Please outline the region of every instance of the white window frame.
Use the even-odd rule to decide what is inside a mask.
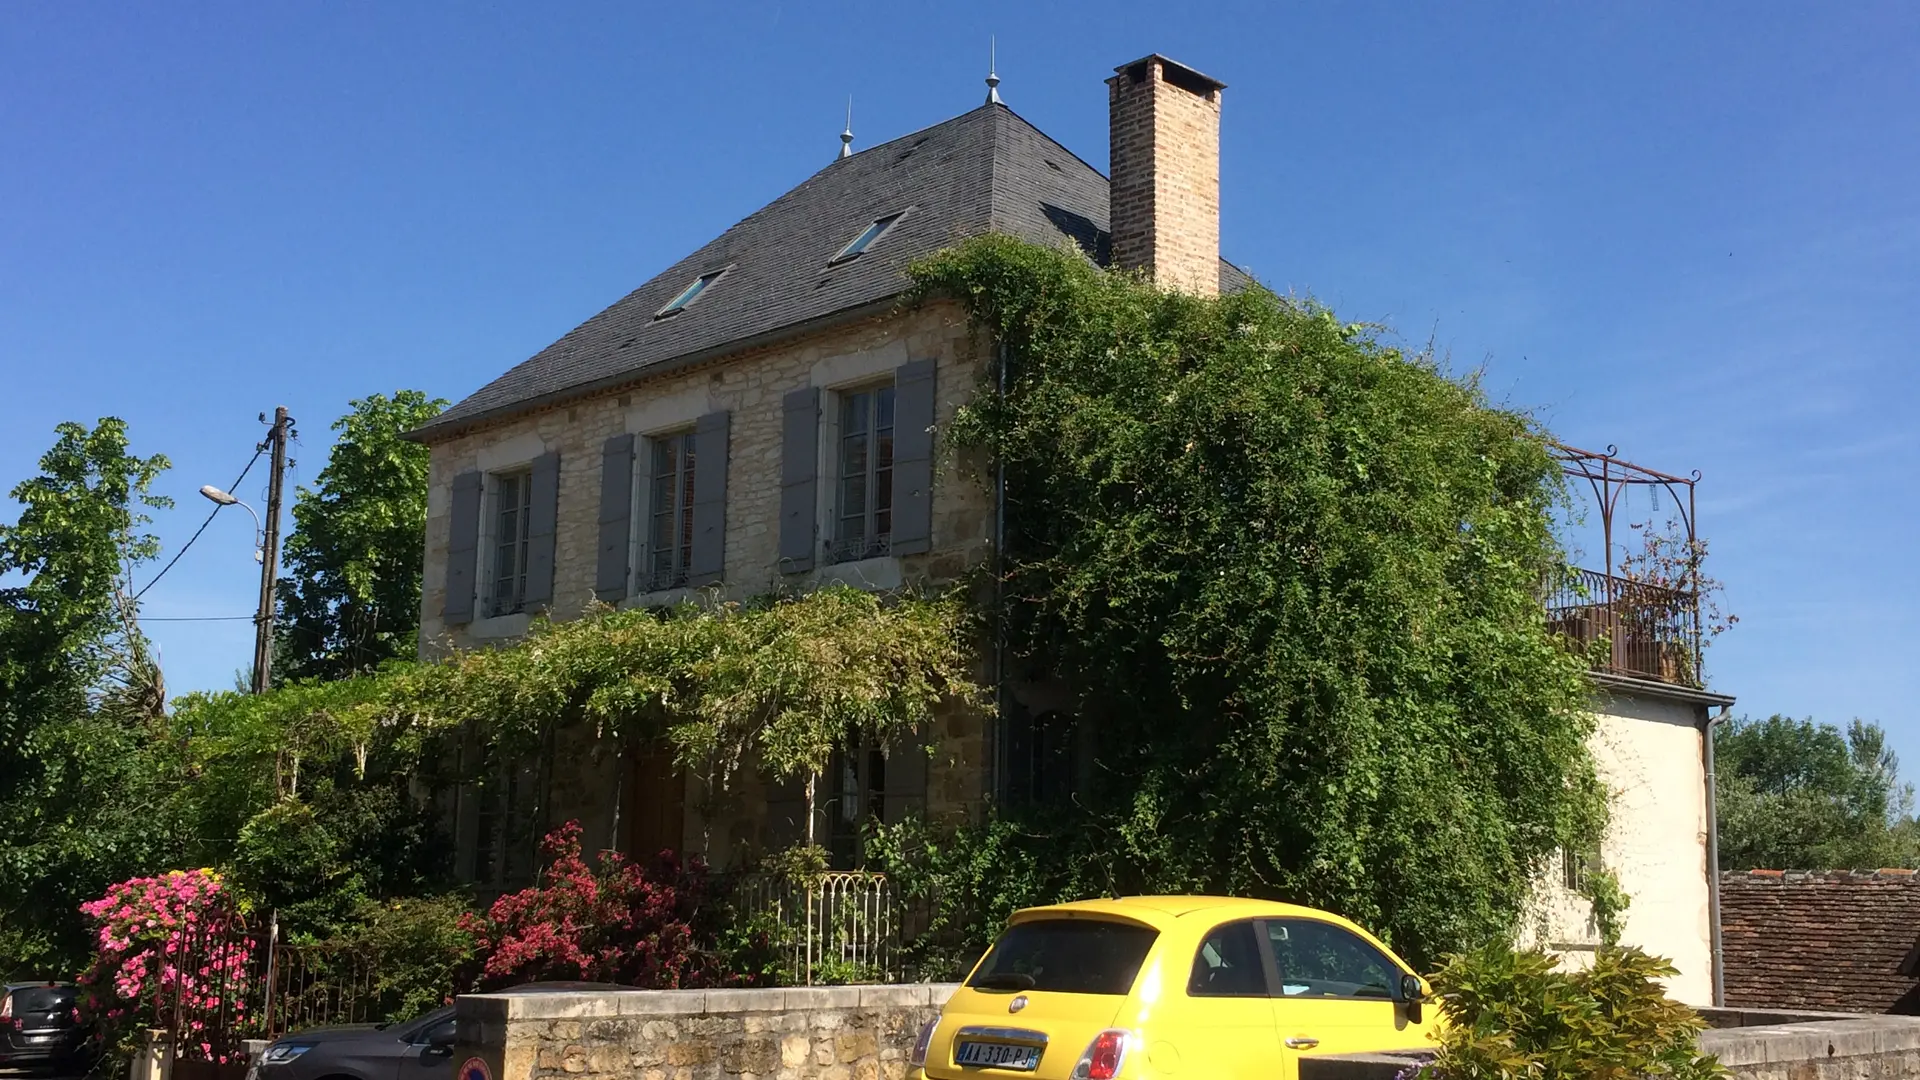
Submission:
[[[653,545],[652,527],[657,508],[653,501],[654,456],[658,445],[670,441],[682,441],[691,453],[695,429],[687,424],[636,436],[634,442],[632,536],[628,594],[633,597],[684,590],[689,567],[683,564],[672,579],[664,583],[657,580],[652,569]],[[694,477],[690,475],[677,488],[684,503],[679,509],[676,533],[692,534],[692,484]],[[691,562],[691,542],[689,538],[685,553],[686,562]],[[696,476],[700,464],[696,453],[693,467]]]
[[[532,471],[529,465],[509,467],[487,471],[483,485],[482,569],[485,575],[480,592],[484,617],[492,620],[524,614],[529,543],[527,519],[532,507],[531,489]],[[510,607],[502,607],[498,561],[502,544],[500,499],[503,482],[510,478],[519,485],[517,516],[517,570],[515,575],[521,595]]]
[[[878,441],[870,441],[865,490],[866,505],[863,515],[863,530],[857,551],[848,551],[848,545],[854,539],[843,532],[842,484],[844,468],[843,421],[849,397],[887,390],[896,390],[894,406],[897,420],[897,380],[890,370],[884,377],[868,379],[834,388],[828,396],[824,428],[826,433],[822,477],[828,490],[826,494],[828,528],[824,532],[824,562],[833,565],[890,557],[891,519],[884,539],[880,539],[875,518],[879,490],[875,450]],[[886,467],[888,488],[887,511],[890,515],[897,510],[893,496],[894,463],[890,457]],[[877,426],[877,404],[870,420]],[[897,423],[888,425],[887,431],[897,433]]]

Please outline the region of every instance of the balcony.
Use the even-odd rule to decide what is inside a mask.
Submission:
[[[1594,650],[1594,671],[1694,688],[1701,687],[1699,603],[1695,594],[1591,570],[1571,569],[1549,592],[1546,605],[1549,627],[1584,651]]]

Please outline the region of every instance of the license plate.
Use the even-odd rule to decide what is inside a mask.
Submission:
[[[1040,1047],[1001,1043],[962,1041],[958,1045],[955,1056],[955,1063],[962,1066],[991,1067],[1019,1071],[1032,1071],[1036,1069],[1041,1055]]]
[[[43,1043],[55,1041],[59,1036],[58,1032],[57,1033],[44,1034],[28,1035],[26,1038],[29,1043]]]

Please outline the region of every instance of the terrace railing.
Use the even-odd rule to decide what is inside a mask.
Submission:
[[[1573,569],[1551,587],[1546,603],[1550,627],[1585,649],[1604,641],[1607,645],[1594,662],[1595,670],[1686,686],[1700,686],[1700,639],[1699,606],[1695,594],[1588,570]]]

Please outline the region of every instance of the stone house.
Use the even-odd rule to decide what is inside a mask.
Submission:
[[[938,451],[937,435],[994,369],[995,354],[951,303],[899,311],[906,264],[966,236],[998,231],[1047,245],[1075,244],[1100,263],[1147,270],[1163,286],[1206,294],[1243,289],[1252,279],[1219,256],[1219,144],[1223,83],[1157,54],[1120,66],[1107,82],[1112,140],[1106,176],[1000,103],[995,89],[980,108],[833,162],[438,417],[413,436],[432,448],[421,636],[423,654],[517,637],[538,610],[565,618],[592,602],[660,606],[704,589],[737,598],[840,581],[877,589],[949,581],[992,553],[995,496]],[[454,815],[461,872],[486,889],[525,880],[532,868],[532,837],[548,824],[579,818],[590,843],[638,853],[688,848],[728,866],[806,835],[799,787],[737,787],[722,796],[675,772],[664,750],[612,758],[600,746],[560,746],[481,791],[461,792]],[[1712,697],[1628,674],[1610,677],[1602,710],[1623,802],[1617,867],[1635,898],[1630,931],[1681,961],[1689,999],[1704,1001],[1709,933],[1702,730]],[[1071,783],[1074,738],[1059,687],[1011,686],[1002,716],[947,715],[930,735],[932,754],[850,747],[824,783],[816,831],[847,861],[862,818],[971,813],[992,798],[1035,796]],[[1575,952],[1593,939],[1580,902],[1558,879],[1541,883],[1541,937]]]

